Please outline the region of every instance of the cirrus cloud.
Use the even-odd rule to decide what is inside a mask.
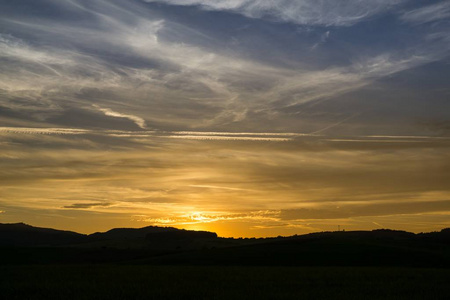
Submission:
[[[325,0],[301,0],[297,1],[287,0],[271,1],[273,0],[235,0],[233,1],[221,0],[143,0],[146,2],[160,2],[172,5],[195,6],[199,6],[207,10],[228,11],[241,14],[253,18],[259,18],[268,17],[279,21],[290,22],[298,24],[307,25],[336,26],[350,26],[376,14],[383,12],[405,1],[403,0],[349,0],[345,1]]]
[[[102,108],[97,105],[93,105],[95,108],[102,112],[107,116],[122,118],[128,119],[132,121],[138,126],[142,129],[146,129],[147,127],[145,120],[143,118],[133,115],[120,113],[112,110],[109,108]]]

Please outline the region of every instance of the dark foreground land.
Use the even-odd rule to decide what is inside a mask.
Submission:
[[[72,265],[67,266],[53,265],[41,265],[39,266],[9,266],[0,268],[0,287],[2,299],[149,299],[328,299],[448,299],[450,292],[448,281],[450,277],[450,269],[339,267],[260,267],[186,266]]]
[[[446,229],[439,232],[416,234],[400,231],[385,230],[350,232],[326,232],[297,236],[262,239],[222,239],[213,233],[184,231],[171,228],[148,227],[139,229],[114,229],[108,232],[85,235],[69,232],[33,227],[23,224],[0,224],[0,299],[240,299],[450,299],[450,231]]]

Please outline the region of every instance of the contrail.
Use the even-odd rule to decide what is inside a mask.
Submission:
[[[326,127],[311,133],[312,134],[317,134],[327,130],[335,127],[357,116],[361,114],[360,113],[356,113],[334,124],[330,125]]]

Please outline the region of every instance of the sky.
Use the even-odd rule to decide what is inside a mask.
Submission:
[[[196,230],[210,230],[226,237],[262,237],[334,230],[365,230],[388,228],[420,232],[439,230],[450,225],[450,1],[417,0],[20,0],[0,0],[0,223],[24,222],[32,225],[90,233],[118,227],[170,226]]]

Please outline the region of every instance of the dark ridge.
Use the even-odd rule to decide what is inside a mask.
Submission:
[[[137,228],[115,228],[103,233],[99,232],[89,235],[89,239],[100,240],[125,239],[129,239],[144,238],[149,234],[156,233],[165,233],[169,232],[178,231],[178,229],[171,227],[167,227],[147,226],[149,227]]]
[[[26,247],[45,246],[63,246],[83,244],[96,243],[97,246],[99,242],[115,241],[119,242],[135,240],[145,243],[149,241],[165,241],[185,239],[213,239],[217,238],[217,234],[212,232],[200,231],[191,231],[179,229],[171,227],[163,227],[151,226],[140,228],[118,228],[112,229],[106,232],[99,232],[88,235],[67,231],[45,228],[35,227],[22,223],[17,223],[13,224],[0,224],[0,246],[22,246]]]
[[[15,224],[0,224],[0,246],[52,246],[76,244],[86,241],[86,235],[77,233],[75,232],[58,230],[47,228],[34,227],[23,223],[17,223]]]
[[[389,230],[342,232],[323,232],[296,236],[261,239],[247,243],[243,242],[240,247],[232,247],[220,248],[207,251],[187,252],[147,259],[144,263],[157,264],[215,265],[282,266],[336,266],[419,267],[450,268],[450,240],[448,234],[448,228],[440,232],[416,234],[403,231]]]
[[[218,237],[216,233],[212,232],[202,231],[177,230],[170,230],[168,231],[157,231],[151,232],[146,235],[146,239],[150,241],[163,241],[168,240],[199,239],[214,239]]]
[[[182,230],[170,227],[118,228],[102,233],[86,235],[68,231],[34,227],[21,223],[16,224],[0,224],[0,264],[41,264],[116,263],[166,265],[243,265],[312,266],[394,266],[450,268],[450,229],[444,229],[439,232],[422,233],[416,234],[404,231],[384,229],[369,231],[323,232],[285,237],[252,239],[244,238],[219,238],[214,232]]]

